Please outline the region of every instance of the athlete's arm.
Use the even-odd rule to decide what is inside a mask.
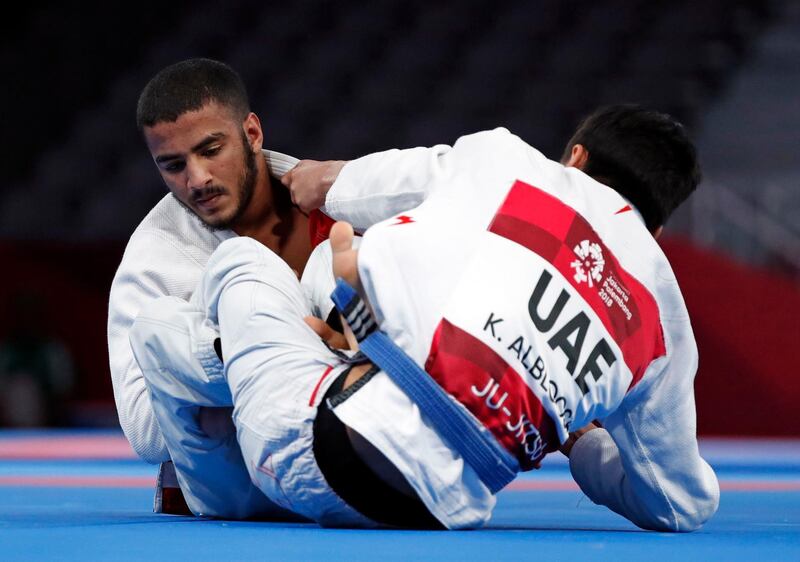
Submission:
[[[281,183],[289,189],[293,203],[299,207],[302,211],[307,213],[324,206],[327,194],[342,168],[348,161],[327,161],[301,160],[297,165],[281,177]]]
[[[589,423],[589,424],[573,432],[570,432],[568,439],[558,448],[565,456],[569,457],[574,444],[586,433],[599,427],[593,423]]]
[[[349,162],[337,161],[318,162],[305,160],[284,176],[281,181],[289,188],[294,202],[307,210],[320,207],[325,214],[337,220],[350,222],[357,231],[361,231],[400,212],[414,208],[423,202],[427,196],[431,177],[439,167],[439,157],[452,148],[444,144],[430,148],[396,149],[369,155]]]
[[[496,180],[499,173],[513,179],[519,166],[526,169],[530,166],[531,148],[503,127],[460,137],[452,147],[444,144],[400,150],[396,149],[375,153],[350,161],[303,161],[282,178],[282,182],[291,192],[293,201],[305,210],[320,208],[327,215],[337,220],[350,223],[356,231],[362,232],[376,223],[417,207],[429,197],[437,185],[448,185],[457,190],[463,186],[458,182],[444,182],[439,180],[450,179],[460,173],[467,174],[477,173]],[[469,193],[456,193],[455,196],[471,197]]]
[[[129,338],[129,333],[134,320],[145,304],[161,296],[168,295],[175,287],[166,287],[163,271],[186,271],[188,275],[202,267],[153,234],[145,232],[135,234],[131,240],[112,284],[109,301],[108,340],[110,367],[115,400],[120,424],[134,451],[145,461],[153,464],[170,460],[161,430],[155,417],[143,375],[134,357]],[[180,284],[180,279],[173,275],[172,284]]]
[[[691,360],[660,373],[656,373],[651,384],[640,390],[634,389],[615,412],[603,421],[604,428],[593,429],[579,437],[574,443],[569,454],[571,472],[584,493],[596,503],[605,505],[642,528],[663,531],[689,531],[697,529],[716,512],[719,500],[719,488],[717,478],[710,466],[700,457],[696,437],[696,420],[692,375],[696,366],[696,356]]]

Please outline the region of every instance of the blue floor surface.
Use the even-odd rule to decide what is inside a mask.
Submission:
[[[70,457],[70,453],[32,454],[30,448],[19,452],[2,445],[36,435],[0,432],[0,561],[34,560],[215,560],[345,561],[366,560],[568,560],[572,559],[656,562],[663,560],[744,561],[759,560],[800,561],[800,441],[704,441],[703,452],[717,470],[723,490],[719,512],[701,531],[687,534],[645,533],[605,508],[594,505],[577,490],[570,490],[571,480],[565,462],[555,459],[537,473],[527,474],[499,495],[494,517],[487,528],[476,531],[451,532],[328,530],[313,525],[217,521],[151,514],[153,468],[131,458],[92,458],[91,449]],[[538,490],[545,481],[557,491]],[[84,441],[93,439],[91,434],[81,434]]]

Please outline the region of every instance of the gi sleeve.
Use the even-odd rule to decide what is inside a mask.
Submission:
[[[145,461],[153,464],[169,460],[169,455],[161,430],[155,417],[143,374],[136,361],[129,340],[130,330],[136,317],[145,304],[159,297],[175,293],[176,286],[194,286],[203,267],[154,231],[136,232],[128,245],[111,287],[109,302],[108,331],[108,344],[111,378],[120,425],[133,450]]]
[[[394,149],[369,155],[347,163],[328,192],[323,210],[329,217],[351,223],[356,230],[362,231],[376,223],[389,218],[400,212],[415,208],[427,198],[432,184],[431,179],[445,171],[440,158],[452,149],[447,145],[438,145],[430,148]]]
[[[696,353],[681,354],[675,365],[668,364],[664,372],[654,372],[651,384],[644,386],[648,376],[628,395],[617,410],[603,421],[604,428],[590,431],[579,438],[571,450],[569,463],[572,474],[582,491],[595,503],[605,505],[642,528],[661,531],[692,531],[704,524],[717,510],[719,501],[719,486],[715,473],[699,453],[696,437],[696,418],[692,379],[697,367]],[[687,330],[672,330],[673,334],[687,334]]]
[[[357,231],[363,231],[376,223],[417,207],[438,190],[454,190],[457,197],[471,197],[463,188],[478,185],[483,189],[492,184],[506,192],[508,185],[496,178],[506,175],[509,181],[524,174],[536,160],[536,155],[545,158],[503,127],[463,136],[452,146],[442,144],[427,148],[397,149],[368,155],[347,163],[328,192],[323,211],[332,218],[350,222]],[[470,179],[466,181],[454,181],[459,174]]]

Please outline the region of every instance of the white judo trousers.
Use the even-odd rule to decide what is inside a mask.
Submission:
[[[138,316],[131,331],[131,344],[147,383],[154,409],[188,505],[195,514],[239,519],[251,517],[290,518],[290,511],[329,525],[375,525],[347,505],[330,490],[314,460],[312,448],[312,426],[318,404],[330,384],[347,367],[302,320],[312,314],[312,306],[292,270],[279,257],[250,238],[235,238],[222,243],[212,256],[191,302],[165,296],[148,305]],[[234,435],[223,424],[208,424],[200,412],[233,406]],[[216,337],[221,337],[224,369],[212,346]]]

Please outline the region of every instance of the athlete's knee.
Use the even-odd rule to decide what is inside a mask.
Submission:
[[[264,267],[268,268],[272,275],[291,274],[289,267],[279,256],[254,239],[246,237],[236,237],[225,241],[214,251],[209,260],[202,278],[201,287],[202,297],[206,307],[213,307],[213,303],[219,298],[221,292],[231,283],[250,280],[259,281],[263,276]]]
[[[228,275],[232,272],[244,268],[248,268],[270,262],[274,259],[281,260],[275,254],[258,241],[248,237],[235,237],[222,242],[212,254],[206,267],[206,276],[211,276],[221,279]]]

